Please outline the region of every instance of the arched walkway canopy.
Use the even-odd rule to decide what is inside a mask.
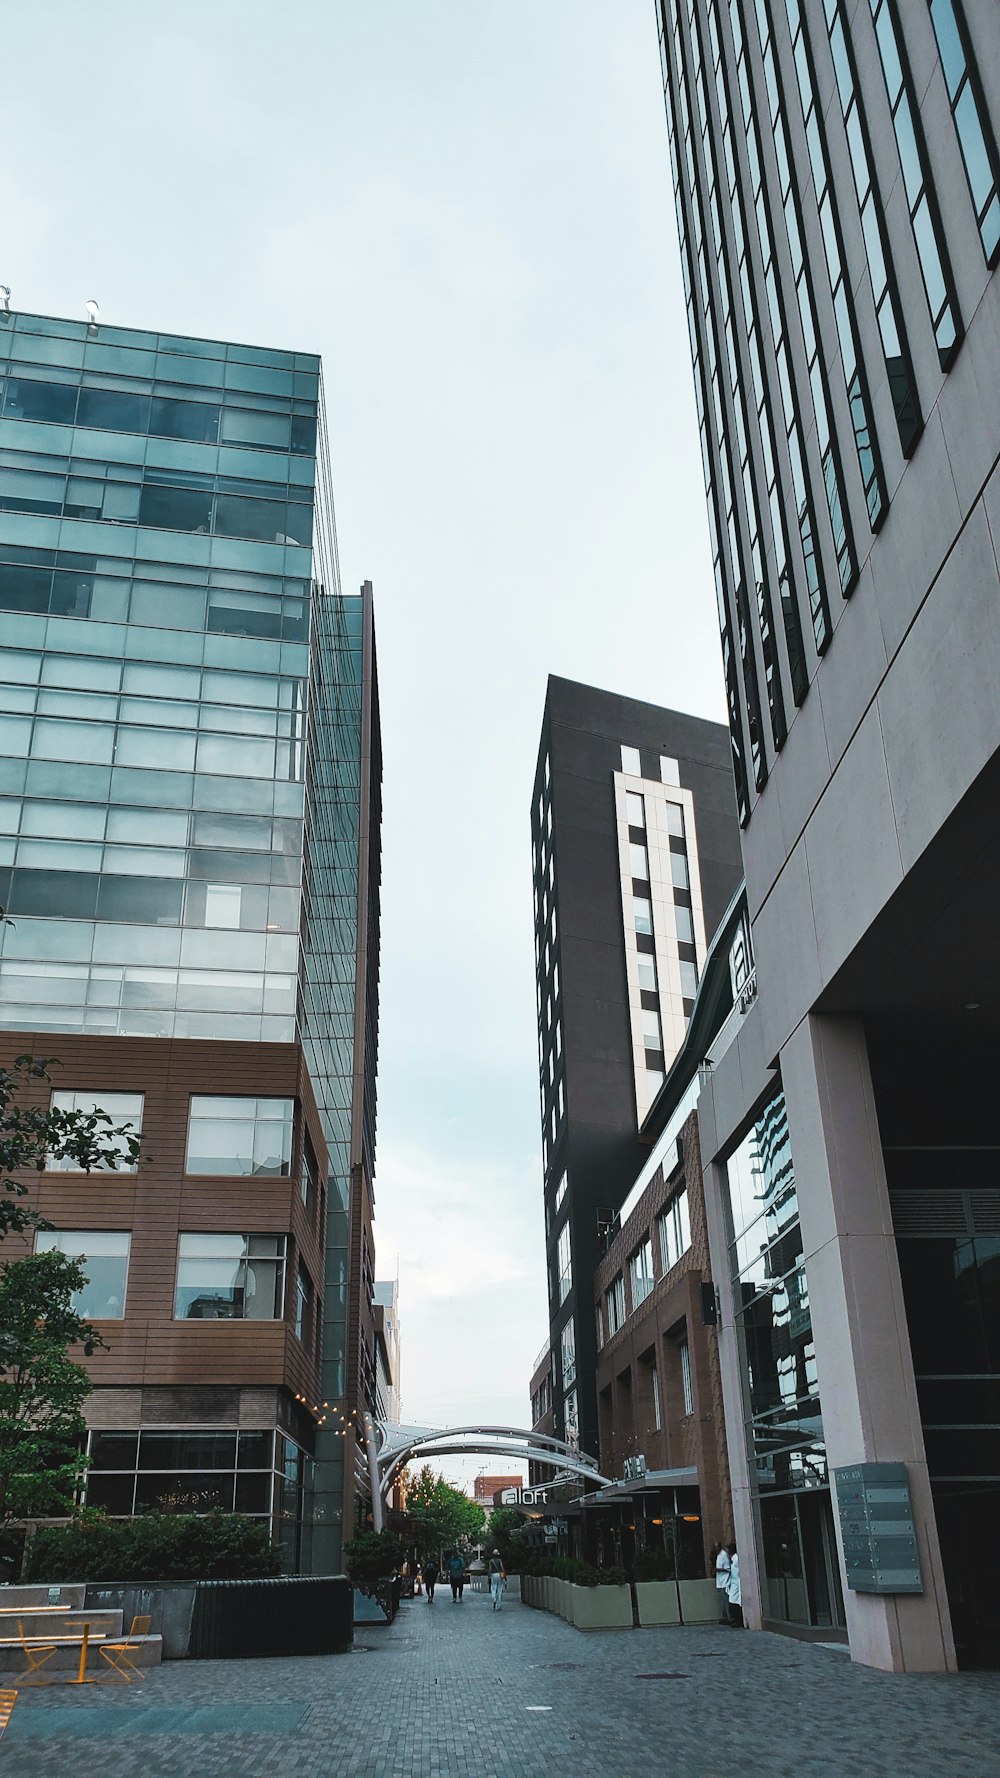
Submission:
[[[522,1463],[546,1464],[560,1474],[574,1475],[606,1486],[595,1460],[555,1438],[526,1429],[489,1425],[437,1428],[378,1421],[365,1414],[364,1425],[368,1454],[375,1530],[384,1528],[384,1501],[396,1473],[415,1456],[422,1459],[457,1454],[497,1455]]]

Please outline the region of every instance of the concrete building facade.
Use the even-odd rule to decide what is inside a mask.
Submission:
[[[717,587],[757,994],[704,1086],[699,1110],[746,1619],[823,1636],[840,1615],[855,1659],[896,1671],[1000,1661],[1000,1574],[989,1551],[1000,1498],[1000,1134],[990,1082],[1000,1053],[1000,991],[994,913],[1000,886],[1000,466],[1000,288],[994,271],[1000,251],[1000,12],[961,0],[822,0],[660,0],[660,43]],[[918,1590],[900,1591],[896,1567],[873,1545],[886,1573],[858,1582],[856,1528],[839,1508],[836,1473],[879,1462],[904,1465]]]

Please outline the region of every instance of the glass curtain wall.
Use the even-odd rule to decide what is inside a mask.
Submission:
[[[726,1165],[731,1271],[737,1334],[743,1373],[747,1434],[760,1530],[765,1618],[815,1626],[839,1626],[844,1622],[808,1293],[798,1215],[795,1176],[783,1093],[779,1089],[767,1103]]]
[[[13,314],[0,320],[0,897],[16,922],[3,930],[0,1026],[38,1030],[284,1041],[295,1036],[319,360],[309,356]]]

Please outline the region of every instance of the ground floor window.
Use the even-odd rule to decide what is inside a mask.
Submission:
[[[275,1536],[297,1538],[307,1453],[277,1430],[225,1430],[145,1429],[137,1431],[92,1431],[89,1436],[90,1465],[85,1486],[86,1504],[122,1518],[149,1510],[206,1513],[213,1510],[234,1511],[273,1521]]]

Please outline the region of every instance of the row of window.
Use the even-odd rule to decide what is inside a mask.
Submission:
[[[186,1174],[234,1176],[263,1175],[289,1176],[291,1168],[295,1103],[290,1098],[207,1096],[190,1097],[185,1164]],[[132,1135],[141,1136],[144,1105],[143,1094],[108,1092],[97,1095],[75,1091],[54,1091],[50,1097],[53,1111],[89,1113],[103,1109],[116,1125],[129,1124]],[[71,1157],[53,1156],[46,1164],[51,1171],[78,1171]]]
[[[653,1238],[650,1232],[630,1257],[628,1267],[630,1302],[626,1299],[624,1274],[619,1273],[605,1292],[603,1303],[598,1305],[597,1326],[599,1347],[619,1331],[630,1314],[636,1311],[652,1290],[657,1277],[654,1261]],[[686,1188],[682,1187],[670,1199],[657,1218],[655,1232],[659,1255],[659,1277],[667,1276],[691,1244],[690,1215]]]
[[[743,0],[728,0],[733,57],[728,70],[743,113],[739,146],[734,135],[717,0],[704,0],[707,39],[694,0],[688,0],[683,26],[679,0],[666,0],[661,41],[678,218],[741,821],[750,817],[743,738],[758,789],[766,779],[754,639],[760,649],[774,747],[784,743],[780,672],[754,466],[746,449],[749,388],[753,386],[781,614],[792,694],[801,703],[808,680],[786,534],[786,511],[797,512],[816,652],[826,648],[831,630],[790,356],[747,45]],[[843,0],[824,0],[826,35],[800,0],[785,0],[792,57],[825,254],[852,436],[872,530],[880,526],[888,505],[850,280],[828,142],[830,120],[818,105],[815,59],[820,42],[830,54],[853,178],[887,380],[903,454],[912,452],[923,424],[857,79],[853,35]],[[770,140],[773,145],[821,467],[821,481],[843,593],[849,593],[857,572],[813,288],[816,267],[806,265],[801,207],[792,168],[787,107],[775,53],[771,0],[758,0],[755,11]],[[898,0],[869,0],[899,153],[916,251],[942,367],[948,368],[961,337],[961,322],[923,134],[899,26]],[[959,0],[929,0],[955,124],[988,262],[1000,251],[1000,165]],[[760,338],[763,315],[768,317],[794,497],[782,493]],[[705,80],[706,55],[714,71],[726,180],[718,167]],[[754,217],[767,303],[758,303],[745,240],[748,215]],[[732,296],[739,285],[747,362],[740,365]],[[721,216],[723,190],[736,251],[731,263]],[[745,143],[752,204],[746,206],[740,158]],[[756,604],[754,632],[750,624],[751,590]],[[742,483],[742,505],[735,499],[734,482]]]
[[[560,972],[557,951],[558,927],[554,888],[555,875],[552,836],[553,821],[550,758],[546,752],[536,812],[537,826],[534,849],[534,892],[536,968],[541,1114],[544,1159],[547,1166],[558,1139],[565,1115],[565,1082],[560,1066],[562,1054],[562,1033],[560,1015]]]
[[[173,1318],[270,1321],[285,1319],[285,1284],[287,1236],[197,1232],[179,1234]],[[73,1298],[74,1310],[88,1320],[122,1319],[125,1315],[130,1237],[128,1231],[50,1230],[36,1234],[36,1252],[57,1251],[79,1260],[86,1274],[86,1284]],[[312,1343],[313,1288],[308,1273],[301,1261],[295,1274],[294,1301],[289,1305],[296,1335],[307,1347]]]
[[[273,410],[237,404],[248,399],[237,391],[218,392],[218,400],[206,399],[203,393],[160,384],[171,392],[158,393],[156,383],[99,376],[85,371],[83,385],[71,370],[57,373],[19,364],[10,370],[3,393],[4,418],[144,435],[195,443],[249,446],[268,451],[313,456],[316,448],[316,402],[297,399],[294,413],[289,402],[274,401]]]
[[[85,1483],[87,1504],[114,1515],[129,1516],[147,1510],[205,1512],[219,1510],[266,1516],[277,1511],[285,1522],[298,1518],[298,1498],[305,1454],[291,1441],[271,1431],[228,1432],[148,1431],[139,1432],[91,1432],[90,1463]]]
[[[307,597],[289,597],[241,588],[175,586],[168,580],[133,585],[123,577],[98,574],[96,567],[54,570],[44,563],[0,563],[0,610],[110,622],[131,622],[172,628],[199,629],[215,634],[304,643],[308,641],[310,608]],[[34,551],[32,555],[66,555],[70,552]]]
[[[76,463],[74,472],[58,474],[42,468],[0,467],[0,511],[86,520],[271,543],[311,545],[313,512],[311,494],[304,489],[299,498],[269,497],[268,484],[244,483],[241,491],[226,491],[226,478],[196,477],[194,473],[135,468],[131,477],[106,475],[102,464]]]
[[[675,0],[670,0],[677,88],[677,107],[671,102],[666,34],[661,37],[661,44],[675,203],[695,387],[695,393],[722,647],[735,786],[739,818],[744,825],[749,817],[749,793],[740,714],[740,699],[731,616],[731,571],[724,554],[720,526],[722,499],[708,442],[708,410],[711,401],[716,442],[725,435],[719,380],[719,354],[713,313],[709,303],[709,286],[689,109],[684,78],[679,15]],[[679,139],[682,144],[687,193],[692,213],[690,234],[685,211]],[[700,320],[704,333],[704,351],[700,337],[695,290],[700,294]],[[759,751],[754,761],[758,773],[762,764]],[[729,537],[730,549],[735,547],[735,536]]]

